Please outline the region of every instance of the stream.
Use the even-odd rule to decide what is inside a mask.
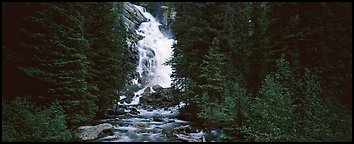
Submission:
[[[143,22],[136,31],[136,33],[144,37],[136,45],[139,51],[139,64],[136,70],[139,74],[139,78],[132,80],[133,84],[138,85],[140,89],[134,92],[134,96],[128,99],[129,96],[125,95],[120,96],[117,105],[118,108],[122,114],[112,116],[111,118],[99,120],[102,122],[109,122],[114,125],[114,134],[112,135],[97,139],[94,141],[103,142],[181,142],[184,136],[186,136],[192,140],[196,139],[201,141],[202,137],[206,132],[191,128],[191,122],[178,119],[176,117],[179,113],[179,109],[186,105],[182,101],[179,104],[172,106],[160,108],[153,107],[140,103],[140,99],[144,93],[149,94],[155,93],[155,86],[158,86],[163,89],[171,87],[171,80],[170,76],[172,72],[171,67],[163,64],[166,61],[172,56],[172,46],[176,41],[168,36],[163,35],[159,28],[162,25],[143,7],[134,5],[148,20],[147,22]],[[147,92],[146,89],[150,89]]]

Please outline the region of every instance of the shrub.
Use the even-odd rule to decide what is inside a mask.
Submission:
[[[39,108],[24,98],[17,97],[13,102],[9,103],[3,100],[2,127],[2,141],[32,141],[36,142],[59,141],[68,141],[72,139],[72,132],[67,129],[64,112],[63,108],[57,102],[53,102],[49,107],[45,108]]]

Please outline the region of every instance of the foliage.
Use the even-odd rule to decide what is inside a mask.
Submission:
[[[12,77],[11,81],[6,79],[6,91],[4,97],[7,99],[11,99],[20,95],[31,95],[31,100],[37,104],[47,106],[54,101],[57,100],[63,108],[65,112],[68,125],[72,128],[79,126],[92,120],[98,110],[103,110],[110,106],[118,90],[122,89],[129,78],[128,76],[134,69],[132,63],[127,61],[131,58],[131,53],[126,47],[126,33],[122,23],[121,15],[122,13],[122,3],[22,3],[13,8],[18,11],[26,11],[20,14],[17,26],[13,31],[16,35],[11,36],[17,42],[8,41],[4,45],[10,47],[6,52],[5,65],[10,68],[5,70],[5,77]],[[16,83],[19,88],[18,92],[8,85]],[[7,20],[13,21],[9,17]]]
[[[199,82],[201,82],[197,87],[197,91],[199,91],[195,97],[194,102],[196,100],[197,106],[201,108],[201,112],[197,114],[199,118],[206,119],[207,122],[217,122],[212,119],[215,115],[214,108],[219,104],[222,99],[225,77],[222,73],[221,68],[224,63],[224,57],[219,51],[219,40],[216,38],[214,38],[209,50],[208,53],[203,60],[203,62],[200,67],[201,67],[201,73],[199,78]]]
[[[178,42],[174,47],[173,57],[169,62],[173,70],[173,85],[185,95],[190,107],[199,107],[195,112],[207,122],[210,118],[227,134],[228,140],[269,141],[338,141],[341,137],[347,140],[351,139],[348,134],[352,132],[348,129],[344,129],[343,124],[352,125],[349,121],[343,119],[351,115],[350,110],[343,112],[338,111],[342,104],[351,107],[351,26],[351,14],[345,14],[352,10],[350,3],[300,3],[296,2],[288,3],[249,2],[231,3],[211,3],[174,3],[177,12],[176,19],[172,27]],[[220,69],[224,77],[223,82],[216,81],[210,82],[213,78],[211,74],[212,69],[205,66],[210,63],[202,56],[207,55],[214,37],[219,37],[219,51],[224,57],[225,66],[218,65],[215,69]],[[220,102],[207,101],[215,97],[205,88],[217,88],[219,83],[224,86],[236,83],[243,87],[245,94],[228,94],[233,92],[223,87],[223,94],[218,94]],[[235,103],[225,102],[226,99]],[[248,99],[243,101],[238,98]],[[217,61],[214,57],[213,61]]]
[[[72,133],[68,130],[66,124],[64,111],[58,102],[53,102],[49,107],[45,108],[39,108],[25,99],[18,96],[15,100],[10,103],[3,99],[2,106],[2,141],[28,141],[37,142],[64,141],[70,141],[73,137]]]
[[[280,59],[279,64],[278,62],[279,70],[274,74],[266,77],[261,88],[260,92],[260,96],[255,98],[254,102],[251,106],[251,112],[253,115],[253,120],[249,119],[248,123],[252,123],[252,128],[259,134],[255,137],[255,141],[286,141],[293,140],[293,136],[296,130],[293,128],[296,124],[294,120],[295,115],[293,114],[295,107],[292,100],[293,92],[287,87],[282,83],[284,79],[289,79],[295,75],[289,69],[288,65],[284,59]]]

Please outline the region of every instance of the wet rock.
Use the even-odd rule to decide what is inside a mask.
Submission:
[[[156,86],[155,84],[152,88],[154,91],[159,92],[163,89],[163,87],[157,84]]]
[[[127,98],[131,98],[134,97],[135,93],[134,95],[134,91],[130,90],[126,92],[126,94]]]
[[[149,107],[147,110],[147,111],[152,112],[153,110],[153,108]]]
[[[156,133],[160,131],[154,128],[144,128],[139,131],[137,132],[142,133]]]
[[[143,15],[132,3],[128,2],[124,2],[123,5],[123,9],[124,9],[122,17],[123,18],[123,22],[125,26],[128,30],[132,29],[136,29],[142,22],[147,21],[147,17],[146,19]]]
[[[165,137],[172,138],[173,136],[173,132],[169,130],[163,130],[162,132],[167,136]]]
[[[75,132],[76,136],[80,138],[82,140],[92,140],[97,138],[100,137],[107,135],[112,134],[114,129],[113,130],[113,125],[112,125],[108,123],[104,123],[94,126],[82,126],[78,128]]]
[[[139,10],[132,4],[128,2],[124,2],[123,7],[124,10],[123,11],[122,20],[127,32],[127,37],[126,41],[130,50],[131,48],[133,52],[134,50],[135,45],[141,38],[142,40],[142,36],[141,36],[135,32],[135,28],[136,30],[142,22],[147,21],[147,20]]]
[[[136,108],[132,108],[130,111],[130,114],[137,115],[141,113],[136,109]]]
[[[129,108],[125,105],[118,105],[118,108],[128,109]]]
[[[144,91],[144,93],[150,93],[151,92],[151,88],[149,87],[147,87]]]
[[[119,125],[117,126],[122,126],[124,123],[122,121],[118,121],[114,120],[112,121],[108,121],[108,123],[112,124],[114,126]]]
[[[146,125],[142,123],[139,123],[135,125],[135,127],[140,128],[145,128],[146,126]]]
[[[174,131],[178,133],[185,132],[190,133],[192,129],[190,125],[184,125],[186,126],[182,126],[174,128]]]
[[[169,119],[168,121],[169,123],[174,122],[176,121],[173,119]]]
[[[186,142],[202,142],[202,140],[198,138],[195,138],[191,136],[183,134],[174,134],[177,138],[178,139],[179,139]]]
[[[144,85],[148,84],[149,80],[149,78],[145,76],[141,77],[138,79],[138,81],[139,83],[143,85]]]
[[[134,107],[133,107],[129,110],[134,111],[139,111]]]
[[[147,48],[146,51],[146,56],[150,58],[153,58],[155,55],[155,53],[153,49],[149,48]]]
[[[163,122],[163,121],[162,117],[158,116],[154,116],[156,117],[153,117],[153,121],[162,122]]]
[[[120,104],[124,104],[124,102],[127,103],[131,103],[133,99],[132,100],[133,96],[129,97],[128,97],[121,100]]]
[[[138,86],[140,85],[134,84],[132,85],[130,85],[126,87],[126,90],[129,91],[136,92],[140,90],[142,88]]]
[[[140,97],[140,102],[141,104],[151,106],[155,108],[163,108],[173,106],[178,104],[180,102],[175,100],[173,95],[170,94],[170,90],[161,88],[163,89],[159,90],[157,91],[159,92],[149,93],[143,93],[141,99]],[[165,110],[167,110],[166,108]]]
[[[115,115],[122,115],[126,113],[124,108],[119,108],[115,111]]]

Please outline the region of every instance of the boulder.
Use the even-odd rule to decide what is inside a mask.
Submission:
[[[175,95],[172,95],[170,89],[162,88],[159,90],[153,93],[143,93],[141,98],[140,99],[140,103],[146,105],[151,106],[155,108],[162,108],[176,105],[179,103],[178,99],[175,98]],[[155,86],[155,88],[157,87],[159,86]]]
[[[115,115],[122,115],[126,113],[124,108],[118,108],[117,110],[116,108]]]
[[[126,87],[126,90],[129,91],[136,92],[140,90],[142,88],[138,86],[140,85],[134,84],[132,85],[130,85]]]
[[[136,108],[132,108],[130,111],[130,114],[137,115],[141,113],[136,109]]]
[[[146,125],[142,123],[139,123],[135,125],[135,127],[140,128],[145,128],[146,126]]]
[[[183,134],[174,134],[177,138],[178,139],[179,139],[186,142],[202,142],[202,140],[197,138],[195,138],[191,136]]]
[[[163,130],[162,132],[167,136],[165,137],[172,138],[173,136],[173,132],[169,130]]]
[[[159,92],[163,89],[163,87],[157,84],[156,86],[155,84],[152,88],[154,91]]]
[[[75,132],[75,133],[80,139],[85,141],[87,140],[91,140],[108,135],[112,134],[114,131],[113,125],[112,125],[108,123],[104,123],[94,126],[82,126],[78,128]]]
[[[158,116],[154,116],[156,117],[153,117],[153,121],[162,122],[163,122],[163,121],[162,117]]]
[[[141,77],[138,79],[138,81],[139,83],[143,85],[144,85],[148,84],[149,80],[149,78],[145,76]]]
[[[174,128],[174,131],[178,133],[182,132],[186,132],[187,133],[191,132],[192,129],[190,125],[185,125],[187,126],[182,126]]]
[[[151,88],[149,87],[147,87],[144,91],[144,93],[150,93],[151,92]]]

